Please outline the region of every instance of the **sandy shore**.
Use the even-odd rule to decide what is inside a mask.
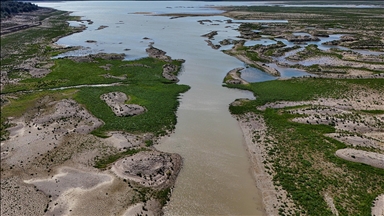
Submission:
[[[269,158],[267,149],[271,144],[266,140],[273,139],[273,137],[267,137],[267,126],[266,126],[262,116],[251,113],[248,113],[243,115],[236,115],[235,117],[238,121],[244,137],[249,158],[251,162],[251,170],[257,186],[260,190],[262,194],[263,204],[267,215],[279,215],[279,208],[283,208],[286,213],[291,210],[297,208],[291,199],[287,196],[287,192],[279,186],[276,186],[272,181],[274,173],[271,163],[267,159]],[[259,139],[255,140],[256,135]]]
[[[374,204],[371,211],[372,211],[371,215],[374,216],[383,216],[384,214],[384,194],[379,195],[374,201]]]
[[[239,72],[245,68],[235,68],[228,72],[226,78],[224,79],[226,79],[225,83],[230,84],[243,84],[245,85],[249,84],[248,82],[241,78],[240,73],[242,72]]]

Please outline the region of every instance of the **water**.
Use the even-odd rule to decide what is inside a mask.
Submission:
[[[247,81],[248,82],[256,82],[267,81],[276,79],[277,78],[273,76],[260,70],[256,68],[248,67],[241,71],[241,78]]]
[[[264,45],[268,45],[275,44],[278,42],[274,41],[275,40],[260,38],[262,39],[256,40],[249,40],[244,43],[244,46],[254,46],[259,44]]]
[[[238,98],[253,98],[252,93],[222,87],[222,81],[228,71],[234,68],[243,66],[242,62],[208,46],[201,35],[216,29],[222,37],[233,37],[238,34],[235,30],[228,28],[226,22],[216,22],[220,25],[201,25],[197,21],[202,19],[223,20],[229,19],[221,16],[207,17],[192,17],[173,19],[163,16],[149,16],[141,14],[132,14],[136,12],[153,12],[158,13],[168,10],[167,6],[172,7],[173,12],[179,12],[176,5],[184,5],[180,10],[185,10],[187,5],[207,4],[202,2],[163,2],[161,5],[155,1],[154,6],[145,2],[72,2],[68,3],[40,3],[40,5],[49,6],[64,10],[75,11],[73,15],[81,15],[94,22],[83,32],[60,39],[57,43],[72,46],[80,45],[88,48],[66,54],[82,55],[101,51],[106,52],[125,53],[128,60],[147,56],[145,50],[150,42],[155,42],[154,46],[167,52],[171,57],[185,59],[183,72],[180,76],[180,83],[190,85],[191,89],[180,97],[180,106],[177,113],[178,119],[175,132],[163,140],[162,144],[156,146],[159,150],[178,153],[184,158],[184,166],[178,178],[170,201],[165,209],[165,215],[264,215],[260,191],[256,188],[255,183],[250,173],[250,166],[246,152],[241,131],[236,121],[230,114],[228,110],[229,104]],[[97,31],[101,25],[109,27]],[[93,40],[97,43],[87,43],[86,40]]]

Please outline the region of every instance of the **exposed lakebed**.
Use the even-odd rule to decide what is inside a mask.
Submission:
[[[70,52],[63,55],[84,55],[101,52],[116,53],[126,53],[126,60],[141,58],[147,56],[145,49],[151,44],[165,51],[173,58],[181,58],[187,60],[183,65],[183,73],[179,77],[180,83],[189,85],[191,89],[180,98],[180,106],[178,110],[178,121],[175,132],[169,137],[165,138],[157,148],[162,151],[179,153],[184,159],[184,166],[179,176],[170,201],[165,209],[165,215],[228,214],[238,214],[259,215],[263,213],[260,193],[256,187],[249,171],[249,162],[243,145],[244,141],[236,120],[232,118],[228,110],[228,105],[237,98],[253,98],[251,93],[237,90],[222,88],[222,81],[228,71],[237,67],[243,67],[244,63],[206,45],[201,35],[211,31],[219,31],[219,35],[228,38],[239,36],[239,32],[235,30],[239,24],[235,23],[224,23],[228,18],[223,16],[197,17],[185,17],[174,19],[164,16],[149,16],[149,14],[174,13],[219,13],[215,9],[199,8],[206,3],[198,2],[162,2],[150,4],[143,2],[72,2],[70,3],[42,3],[38,5],[52,7],[62,10],[75,11],[73,15],[84,16],[84,19],[92,20],[93,24],[85,23],[87,29],[83,32],[60,39],[57,44],[72,46],[83,46],[83,49]],[[250,69],[250,82],[263,81],[276,78],[255,69]],[[287,69],[286,77],[307,75],[305,72],[293,69]],[[201,25],[198,21],[206,18],[213,20],[221,20],[215,25]],[[235,3],[219,3],[231,5]],[[108,26],[101,29],[100,26]]]

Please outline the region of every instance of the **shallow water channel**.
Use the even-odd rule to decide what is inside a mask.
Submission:
[[[222,87],[222,81],[228,71],[237,67],[244,67],[243,63],[236,59],[208,46],[201,35],[214,30],[218,31],[220,36],[231,38],[239,34],[235,29],[238,24],[229,24],[224,21],[229,18],[221,16],[199,17],[191,17],[172,19],[165,16],[151,16],[145,13],[206,13],[219,12],[212,9],[198,7],[213,3],[197,2],[158,2],[118,1],[114,2],[92,1],[81,2],[58,2],[52,3],[42,2],[37,4],[42,6],[51,7],[61,10],[74,11],[73,15],[84,16],[84,20],[92,20],[94,24],[82,23],[88,27],[85,31],[59,39],[58,44],[73,46],[83,46],[83,49],[65,54],[66,55],[83,55],[100,52],[117,53],[126,53],[127,60],[146,57],[145,48],[154,41],[154,46],[165,51],[173,58],[181,58],[186,60],[180,77],[180,84],[190,85],[191,89],[180,97],[180,106],[177,112],[178,121],[175,132],[163,139],[161,144],[155,147],[162,151],[179,153],[184,160],[183,168],[178,178],[170,201],[165,208],[165,215],[264,215],[260,193],[250,173],[250,164],[246,153],[244,140],[237,122],[230,114],[228,110],[229,104],[238,98],[253,98],[252,93]],[[269,75],[256,70],[250,73],[254,82],[275,79]],[[196,21],[205,19],[220,20],[214,25],[201,25]],[[214,4],[227,5],[242,5],[250,3],[232,2],[222,2]],[[298,72],[287,71],[286,76],[291,76]],[[101,30],[97,30],[100,25],[109,26]],[[97,42],[87,44],[86,40],[92,40]]]

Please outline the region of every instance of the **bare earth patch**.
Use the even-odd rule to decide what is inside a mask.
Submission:
[[[371,215],[374,216],[383,216],[384,214],[384,194],[379,195],[376,199],[375,198],[374,204],[372,208],[372,212]]]
[[[8,129],[10,133],[9,139],[1,143],[1,197],[7,200],[1,203],[1,215],[41,215],[45,213],[51,215],[123,215],[133,205],[141,201],[138,197],[137,189],[144,188],[142,184],[116,175],[108,169],[102,171],[94,168],[96,161],[107,158],[133,147],[145,146],[145,141],[154,139],[152,134],[131,134],[119,131],[109,132],[110,137],[106,139],[95,137],[89,133],[104,123],[96,118],[80,105],[72,100],[65,99],[57,101],[52,97],[47,96],[37,100],[23,116],[9,120],[16,126]],[[173,186],[181,165],[181,159],[179,155],[147,151],[143,154],[135,155],[128,158],[136,158],[140,167],[139,160],[148,161],[149,165],[144,167],[153,168],[155,181],[144,185],[161,189]],[[143,203],[139,212],[156,215],[161,215],[161,206],[158,200],[149,197],[147,201]],[[130,171],[132,167],[124,167],[124,171]],[[146,168],[143,172],[148,172],[151,170]],[[138,171],[134,167],[132,171]]]
[[[228,79],[225,82],[228,84],[249,84],[248,82],[241,78],[239,73],[241,73],[239,72],[245,68],[235,68],[228,72],[226,78]]]
[[[343,149],[337,150],[335,154],[339,157],[349,161],[362,163],[379,168],[384,169],[384,155],[382,154],[360,150],[345,148],[347,149]]]
[[[236,117],[242,130],[246,143],[246,147],[250,157],[252,173],[255,179],[257,187],[261,190],[264,208],[265,208],[267,215],[279,215],[278,209],[282,208],[284,212],[288,213],[292,209],[298,208],[288,196],[287,192],[280,186],[274,185],[273,180],[274,170],[273,172],[272,164],[266,159],[270,158],[267,149],[272,145],[267,141],[274,138],[267,136],[267,127],[262,116],[250,113],[242,115],[236,115]],[[259,137],[259,139],[255,139],[254,137]]]
[[[124,179],[127,179],[138,183],[144,186],[148,186],[152,187],[163,188],[170,186],[175,179],[181,167],[181,157],[177,155],[158,152],[156,151],[143,151],[136,154],[119,160],[113,165],[111,170],[118,176]]]
[[[109,92],[111,93],[104,94],[99,97],[104,101],[105,101],[115,114],[117,116],[121,116],[119,117],[126,116],[132,116],[141,114],[145,112],[146,111],[144,107],[134,104],[125,104],[125,102],[129,100],[125,93],[119,92]]]
[[[57,215],[68,214],[70,209],[68,206],[70,203],[74,203],[74,197],[70,201],[66,199],[63,199],[64,194],[67,194],[76,189],[79,192],[89,191],[94,189],[103,184],[107,184],[111,182],[113,178],[110,175],[93,173],[84,172],[70,168],[64,167],[59,169],[57,174],[50,178],[46,179],[35,179],[27,180],[24,182],[35,185],[38,189],[49,195],[52,200],[52,202],[48,209],[49,213]]]
[[[328,193],[324,193],[324,199],[334,215],[338,216],[339,214],[334,204],[334,200],[333,199]]]

